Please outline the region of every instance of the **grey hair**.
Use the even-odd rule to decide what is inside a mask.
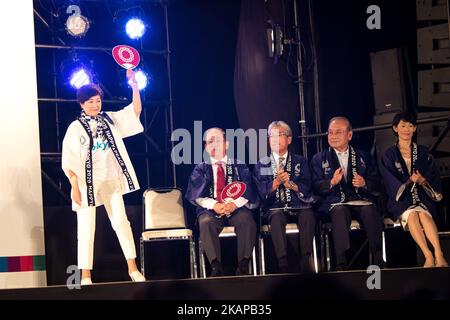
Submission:
[[[328,124],[328,128],[332,122],[337,120],[341,120],[347,122],[347,129],[348,131],[352,131],[352,125],[349,119],[343,116],[339,116],[331,118]]]
[[[286,122],[282,121],[272,121],[268,127],[268,134],[270,134],[271,129],[274,127],[282,127],[285,129],[286,133],[287,136],[290,137],[292,136],[292,131],[290,127]]]
[[[223,135],[224,140],[226,138],[226,134],[224,130],[221,128],[217,127],[214,127],[207,129],[204,133],[203,137],[203,141],[206,142],[206,138],[209,132],[209,131],[213,130],[217,130],[221,132]]]

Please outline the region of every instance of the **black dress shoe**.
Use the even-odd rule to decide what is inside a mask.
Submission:
[[[284,256],[279,258],[278,259],[278,273],[282,274],[283,273],[288,273],[289,271],[289,264],[286,256]]]
[[[239,262],[238,267],[236,271],[236,275],[238,276],[245,275],[249,275],[249,259],[245,258]]]
[[[311,266],[310,261],[310,256],[309,255],[302,257],[300,260],[300,272],[304,274],[309,274],[314,273],[313,267]]]
[[[211,277],[216,277],[223,276],[223,271],[221,263],[216,260],[211,263],[212,270],[210,276]]]

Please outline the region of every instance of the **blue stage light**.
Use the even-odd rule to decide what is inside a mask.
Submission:
[[[139,70],[135,72],[135,78],[137,82],[138,88],[139,90],[143,90],[147,86],[148,82],[148,78],[146,74],[141,70]],[[131,85],[131,81],[129,79],[128,84]]]
[[[82,86],[91,83],[91,80],[89,74],[85,69],[81,68],[82,69],[78,69],[73,72],[70,78],[70,83],[73,88],[78,89]]]
[[[145,32],[146,27],[142,20],[137,18],[131,18],[126,24],[126,32],[128,36],[132,39],[138,39],[142,37]]]

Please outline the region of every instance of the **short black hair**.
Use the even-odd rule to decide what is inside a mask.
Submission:
[[[77,101],[81,104],[82,104],[91,98],[98,95],[102,98],[103,98],[103,92],[99,86],[95,84],[88,84],[81,87],[77,90]]]
[[[415,126],[417,126],[417,119],[415,115],[411,113],[407,112],[400,112],[402,113],[397,113],[394,117],[392,121],[392,127],[397,127],[400,122],[401,121],[402,121],[413,124]],[[395,132],[394,130],[394,134],[397,135],[399,135]]]
[[[414,125],[415,126],[417,125],[417,121],[416,116],[411,113],[407,112],[403,112],[401,113],[397,113],[394,117],[392,122],[392,126],[398,126],[399,122],[401,121],[408,122]]]

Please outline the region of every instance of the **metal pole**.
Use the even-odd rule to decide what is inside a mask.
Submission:
[[[447,12],[448,32],[449,38],[450,36],[450,0],[447,0],[446,5],[447,3]]]
[[[69,103],[76,104],[78,103],[76,99],[53,98],[48,98],[46,97],[44,98],[38,98],[38,102],[43,102],[56,103],[54,102],[63,103]],[[111,104],[122,104],[120,105],[128,104],[132,101],[128,100],[109,100],[106,99],[102,100],[102,103]],[[158,107],[162,105],[166,105],[168,101],[157,100],[153,100],[155,101],[146,102],[146,105],[154,106]]]
[[[306,128],[305,108],[304,103],[304,86],[302,64],[301,44],[300,29],[298,23],[297,1],[293,0],[294,6],[294,15],[295,29],[297,49],[297,72],[298,78],[297,80],[299,96],[300,114],[300,122],[299,120],[301,131],[301,135],[305,137],[307,133]],[[307,143],[307,139],[302,139],[303,156],[308,159]]]
[[[315,41],[315,36],[313,18],[313,14],[311,6],[311,0],[308,0],[309,13],[310,23],[311,36],[313,55],[313,62],[314,84],[314,96],[315,118],[315,124],[317,133],[322,131],[320,118],[320,106],[319,85],[318,62],[317,57]],[[322,139],[316,139],[316,152],[321,152],[323,148]]]
[[[38,98],[38,102],[60,103],[78,103],[76,99],[72,99],[54,98]],[[128,100],[102,100],[103,103],[114,104],[123,104],[130,103],[130,101]]]
[[[144,124],[144,137],[145,149],[145,153],[148,154],[149,150],[149,139],[146,138],[146,133],[148,129],[147,124],[148,111],[147,108],[146,99],[145,88],[143,91],[143,97],[141,98],[143,103]],[[150,188],[150,161],[149,157],[146,157],[145,160],[146,175],[147,181],[147,188]],[[143,40],[144,39],[140,38],[140,49],[142,53],[144,49]],[[144,55],[142,58],[142,62],[144,62]]]
[[[62,191],[61,186],[59,186],[52,180],[50,176],[49,177],[45,171],[41,169],[41,172],[42,176],[55,190],[67,203],[71,203],[71,199]]]
[[[111,55],[111,52],[113,48],[103,47],[97,47],[75,46],[68,46],[56,45],[40,44],[36,44],[35,46],[36,48],[49,49],[71,50],[75,50],[96,51],[103,51]],[[142,50],[142,52],[150,54],[160,55],[164,55],[168,53],[167,52],[163,50]]]
[[[59,106],[57,101],[55,104],[55,112],[56,138],[56,142],[57,152],[61,152],[60,131],[59,110]],[[54,49],[52,52],[52,65],[53,77],[54,95],[55,99],[58,99],[57,79],[56,64],[56,55]],[[62,189],[62,186],[61,175],[58,175],[58,183],[59,189]],[[55,44],[55,37],[53,31],[52,34],[52,44]],[[51,23],[53,26],[53,13],[51,16]]]
[[[352,129],[353,132],[360,132],[385,129],[393,127],[391,126],[393,125],[389,123],[387,124],[370,126]],[[437,122],[446,121],[450,121],[450,116],[439,116],[441,117],[436,117],[425,119],[423,119],[417,120],[417,124],[421,124]],[[321,133],[311,134],[303,136],[299,136],[300,139],[319,138],[327,135],[327,132],[323,132],[325,133]]]
[[[45,20],[38,12],[35,8],[34,11],[34,13],[36,16],[42,23],[51,33],[53,38],[55,37],[54,34],[54,33],[50,26]],[[59,37],[57,37],[58,41],[63,45],[65,45],[65,42]],[[53,14],[52,17],[53,19]]]
[[[60,152],[41,152],[40,155],[42,159],[50,161],[60,161],[61,156],[62,158],[62,153]],[[154,152],[148,153],[140,152],[136,152],[134,153],[129,153],[130,158],[131,157],[137,157],[144,158],[142,157],[157,158],[162,157],[164,153],[162,152]]]
[[[166,41],[167,57],[166,57],[168,77],[169,95],[169,103],[168,107],[169,117],[169,134],[167,138],[171,139],[171,135],[174,129],[172,103],[173,103],[172,90],[171,74],[170,53],[169,25],[168,14],[167,2],[165,2],[164,5],[165,24],[166,30]],[[169,160],[172,164],[173,186],[177,188],[176,169],[175,165],[169,156]],[[172,140],[170,143],[172,151],[174,147],[174,142]]]
[[[434,152],[434,151],[439,145],[446,136],[450,129],[450,118],[449,116],[447,124],[444,130],[440,133],[438,137],[434,143],[430,148],[430,152]]]

